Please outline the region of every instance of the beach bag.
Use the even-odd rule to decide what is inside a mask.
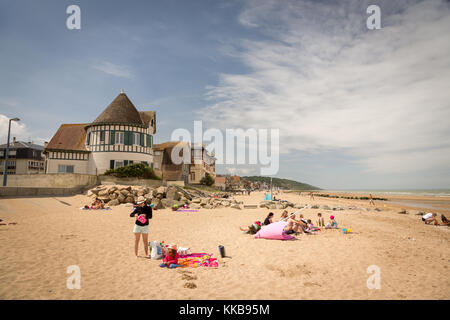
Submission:
[[[149,243],[149,245],[151,248],[151,256],[150,254],[151,259],[157,260],[158,259],[162,259],[163,255],[162,248],[160,243],[156,241],[153,241]]]

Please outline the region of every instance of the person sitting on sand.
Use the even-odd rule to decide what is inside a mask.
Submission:
[[[288,211],[286,210],[284,210],[281,215],[281,217],[279,221],[283,221],[287,219],[288,215]]]
[[[179,254],[178,254],[176,245],[172,245],[168,247],[167,253],[163,259],[163,261],[160,265],[160,267],[164,267],[173,268],[181,267],[182,266],[178,264]]]
[[[93,209],[104,209],[104,202],[98,198],[96,198],[92,204],[91,207]]]
[[[338,226],[334,216],[332,216],[334,215],[330,216],[330,220],[329,221],[325,227],[327,229],[338,229]]]
[[[305,230],[306,233],[313,233],[317,231],[321,231],[319,230],[321,229],[313,225],[311,220],[309,218],[307,221],[307,228]]]
[[[422,221],[426,222],[424,223],[426,224],[430,224],[434,222],[434,225],[439,225],[439,222],[437,220],[437,214],[435,213],[427,213],[422,217]]]
[[[317,214],[318,218],[317,225],[320,227],[325,227],[324,218],[323,218],[321,213],[320,212]]]
[[[304,231],[303,222],[301,221],[295,220],[296,215],[294,214],[287,218],[288,225],[287,223],[286,228],[285,226],[284,230],[286,234],[290,234],[294,233],[296,234],[300,231],[298,230]]]
[[[263,225],[265,225],[265,226],[270,224],[273,223],[273,219],[274,213],[272,212],[271,211],[265,219]]]
[[[262,223],[259,221],[255,221],[253,224],[248,227],[239,227],[241,231],[243,231],[248,234],[252,234],[252,235],[257,233],[261,228],[262,227]]]

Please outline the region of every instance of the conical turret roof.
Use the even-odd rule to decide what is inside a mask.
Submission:
[[[100,124],[105,123],[122,124],[137,125],[144,126],[144,124],[139,113],[136,108],[130,100],[125,93],[121,92],[101,114],[97,118],[92,124]]]

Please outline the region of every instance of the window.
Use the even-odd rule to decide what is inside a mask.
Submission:
[[[124,166],[124,161],[115,161],[115,168],[122,167]]]
[[[0,151],[0,157],[3,157],[4,155],[4,151]]]
[[[17,151],[15,150],[9,150],[9,156],[16,156]]]
[[[74,165],[58,165],[58,173],[74,173]]]
[[[101,143],[105,142],[105,131],[101,130],[103,131],[100,131],[100,142],[103,142]]]
[[[124,144],[124,132],[116,132],[115,135],[115,144]]]
[[[133,144],[136,145],[140,145],[141,143],[141,138],[140,140],[141,136],[140,133],[134,133],[133,137],[134,136]]]
[[[159,169],[159,164],[160,163],[156,162],[155,161],[154,166],[155,169]]]
[[[90,145],[90,142],[91,138],[90,140],[91,136],[91,133],[89,132],[87,136],[86,143],[86,145]]]

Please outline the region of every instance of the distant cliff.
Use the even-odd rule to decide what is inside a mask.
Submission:
[[[273,177],[275,178],[272,178],[272,185],[283,189],[296,190],[320,190],[320,188],[311,185],[296,181],[287,179],[277,178]],[[257,182],[264,183],[264,182],[269,185],[270,185],[270,177],[258,176],[246,176],[241,178],[253,182]]]

